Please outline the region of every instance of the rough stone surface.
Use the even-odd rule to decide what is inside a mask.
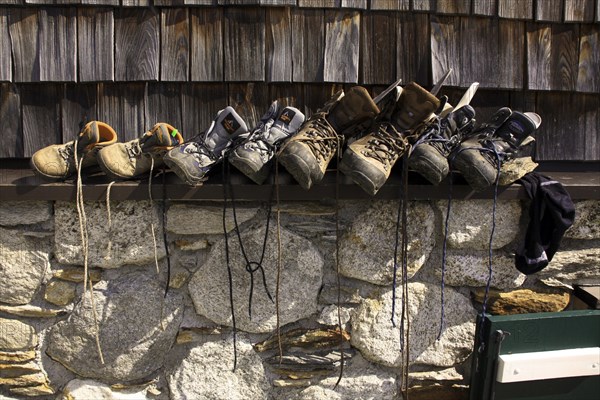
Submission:
[[[174,204],[168,209],[167,218],[167,230],[172,233],[189,235],[204,234],[223,234],[222,207],[210,206],[199,206],[183,204]],[[245,207],[240,205],[236,205],[236,218],[239,225],[253,218],[257,213],[258,209]],[[226,223],[227,231],[231,231],[235,226],[231,207],[227,211]]]
[[[584,241],[566,240],[561,244],[561,249],[554,256],[552,260],[547,267],[540,271],[537,275],[539,279],[552,278],[558,281],[569,284],[578,283],[583,283],[596,284],[600,283],[600,240],[588,240]]]
[[[324,388],[320,386],[311,386],[296,394],[293,400],[342,400],[342,395],[329,388]]]
[[[0,204],[0,226],[10,226],[36,224],[49,220],[52,216],[52,203],[43,201],[10,201],[6,202],[2,201]]]
[[[340,271],[342,275],[381,285],[391,284],[393,280],[394,251],[398,203],[391,201],[374,201],[365,210],[358,206],[355,212],[348,210],[344,211],[352,214],[352,223],[340,239]],[[408,267],[410,278],[424,265],[435,243],[434,234],[434,215],[433,210],[428,203],[420,202],[410,202],[408,212],[408,230],[409,242]],[[398,263],[400,266],[400,252],[398,252]]]
[[[42,318],[52,318],[60,315],[65,313],[65,311],[61,310],[52,309],[29,305],[6,306],[0,304],[0,312],[1,312],[17,316],[27,317]]]
[[[445,288],[445,328],[439,341],[436,340],[440,327],[441,293],[438,285],[415,282],[409,284],[408,307],[410,322],[410,350],[409,359],[411,363],[432,365],[442,367],[450,367],[465,360],[471,351],[475,325],[475,311],[472,307],[470,299],[451,288]],[[377,299],[365,299],[358,309],[352,321],[353,332],[351,342],[367,359],[387,366],[396,367],[401,366],[402,354],[399,341],[400,333],[400,315],[402,307],[401,296],[402,290],[398,287],[396,305],[396,327],[392,326],[391,320],[392,300],[392,290],[386,291]]]
[[[0,351],[0,362],[17,363],[21,363],[33,360],[36,356],[35,351],[31,350],[30,351],[26,351],[10,352]]]
[[[85,302],[80,301],[69,318],[56,324],[49,330],[47,354],[52,358],[80,376],[111,382],[124,382],[144,378],[161,367],[166,354],[174,342],[183,314],[183,301],[180,295],[171,291],[163,303],[164,289],[153,275],[137,272],[122,274],[118,279],[107,282],[103,281],[94,286],[94,300],[97,312],[101,343],[105,364],[101,364],[96,347],[93,315],[89,294],[86,294]]]
[[[452,200],[448,232],[448,246],[457,249],[466,249],[483,250],[488,249],[492,224],[492,200]],[[522,210],[520,200],[506,200],[497,202],[494,236],[492,247],[497,250],[513,241],[519,232],[520,226],[519,224]],[[441,231],[443,236],[447,211],[447,201],[437,201],[437,207],[442,213]]]
[[[35,328],[31,325],[15,319],[0,318],[0,350],[16,351],[32,349],[36,347],[38,343],[38,338]]]
[[[59,280],[49,282],[46,286],[46,289],[44,295],[44,299],[49,302],[56,305],[61,306],[65,306],[73,301],[76,295],[76,286],[71,283]]]
[[[146,396],[145,390],[135,390],[113,391],[109,385],[91,380],[86,380],[74,379],[67,384],[63,390],[62,397],[66,400],[141,400],[145,400],[149,397]]]
[[[280,324],[284,325],[309,316],[317,311],[317,298],[321,284],[323,261],[319,252],[309,241],[286,230],[281,228],[281,241],[286,244],[282,249],[280,288]],[[246,263],[241,253],[237,236],[229,235],[229,254],[233,280],[234,306],[237,328],[249,332],[271,332],[276,326],[276,306],[268,297],[264,287],[260,270],[254,272],[254,287],[252,299],[252,315],[250,319],[248,308],[251,280],[251,275],[246,270]],[[228,275],[225,263],[225,244],[223,240],[214,245],[206,263],[193,275],[188,286],[197,313],[223,325],[232,326],[230,303]],[[277,242],[274,228],[269,234],[262,264],[264,270],[267,286],[271,295],[275,300],[277,269]],[[241,235],[245,251],[250,261],[259,262],[265,231],[265,226],[244,230]]]
[[[461,251],[449,250],[447,254],[445,273],[445,284],[453,286],[486,286],[489,275],[489,255],[487,251]],[[514,257],[501,253],[497,252],[493,254],[492,263],[492,273],[491,286],[500,289],[510,289],[519,287],[524,283],[526,276],[518,271],[515,266]],[[442,271],[440,258],[436,257],[433,265],[429,265],[430,268],[434,268],[435,274],[440,279]]]
[[[549,312],[558,312],[564,310],[570,302],[570,294],[566,291],[556,292],[552,293],[535,291],[528,289],[523,289],[504,293],[492,290],[489,294],[486,311],[494,315],[507,315],[528,313]],[[472,292],[474,300],[481,304],[483,302],[485,290],[482,288]]]
[[[338,326],[338,309],[337,305],[329,305],[322,310],[317,320],[318,323],[329,326]],[[354,308],[340,306],[340,315],[341,319],[342,329],[345,329],[346,325],[349,321],[354,311]]]
[[[11,304],[25,304],[31,301],[40,285],[46,271],[50,265],[50,256],[52,249],[51,239],[34,237],[24,235],[25,231],[18,229],[8,229],[0,228],[0,302]]]
[[[234,354],[233,356],[232,337],[213,337],[190,349],[189,353],[181,362],[167,377],[172,399],[179,399],[187,398],[194,399],[217,400],[225,399],[236,400],[261,400],[266,399],[269,387],[261,359],[254,351],[248,339],[239,334],[237,342],[237,368],[233,371]]]
[[[144,265],[154,262],[155,257],[151,226],[154,224],[155,232],[162,232],[162,219],[159,215],[157,204],[153,209],[148,201],[125,201],[111,203],[111,225],[109,225],[106,205],[102,202],[87,203],[85,209],[87,217],[88,235],[88,267],[117,268],[124,265]],[[78,216],[75,204],[71,202],[57,202],[55,206],[55,250],[57,260],[61,263],[76,265],[83,265],[83,254],[81,246],[80,228]],[[157,249],[159,260],[165,256],[165,251],[163,241],[158,239],[161,236],[157,234]]]
[[[58,269],[53,271],[53,277],[66,281],[79,283],[84,281],[84,269],[79,267],[68,268]],[[97,282],[101,280],[102,275],[101,270],[95,269],[88,269],[88,274],[92,282]]]
[[[566,232],[565,237],[575,239],[600,239],[600,201],[596,200],[586,200],[577,202],[575,204],[576,215],[575,220],[571,228]]]

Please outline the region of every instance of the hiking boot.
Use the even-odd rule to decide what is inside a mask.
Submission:
[[[162,156],[176,145],[183,143],[183,138],[176,128],[166,123],[157,123],[153,128],[143,134],[141,137],[125,143],[115,143],[102,149],[98,152],[97,159],[98,163],[107,176],[115,180],[136,178],[150,171],[151,167],[156,168],[163,165]]]
[[[75,153],[76,153],[78,162],[81,162],[81,168],[88,168],[97,165],[96,156],[99,150],[117,141],[117,135],[114,129],[104,122],[96,121],[92,121],[87,123],[78,135],[76,140],[64,144],[56,145],[51,145],[41,149],[34,153],[31,159],[31,165],[35,172],[43,177],[53,179],[66,179],[76,173]]]
[[[438,185],[447,175],[449,171],[448,156],[473,129],[475,121],[474,119],[475,111],[470,105],[465,105],[459,109],[451,112],[444,118],[436,118],[432,121],[423,127],[423,132],[413,147],[408,161],[408,165],[411,170],[415,171],[424,177],[434,185]]]
[[[285,107],[275,121],[271,120],[270,123],[265,124],[265,128],[256,130],[242,143],[233,150],[229,157],[229,162],[256,183],[261,184],[265,181],[269,174],[271,167],[271,161],[280,145],[283,141],[297,132],[305,119],[304,114],[296,108],[292,107]]]
[[[234,140],[240,135],[248,132],[246,124],[233,108],[229,106],[217,113],[217,117],[213,122],[207,131],[202,134],[198,141],[191,141],[175,147],[167,152],[164,156],[163,160],[167,166],[171,169],[183,180],[188,184],[193,185],[206,180],[206,175],[215,164],[222,160],[225,154],[232,144]]]
[[[299,132],[284,144],[278,156],[278,160],[304,189],[309,189],[314,184],[322,180],[328,164],[347,138],[356,134],[357,129],[366,123],[370,123],[379,113],[379,109],[365,88],[356,86],[349,90],[345,96],[342,90],[337,93],[319,110],[304,123]]]
[[[439,100],[429,92],[415,83],[410,83],[405,86],[396,102],[391,102],[382,113],[376,125],[370,130],[368,134],[350,144],[344,153],[339,167],[342,172],[348,176],[363,189],[372,195],[376,194],[388,178],[392,168],[398,159],[405,153],[409,146],[408,140],[413,136],[413,130],[428,119],[439,106]]]
[[[474,136],[462,142],[455,154],[450,157],[451,163],[461,173],[472,188],[477,191],[481,190],[494,184],[499,175],[502,164],[517,156],[522,144],[541,124],[541,119],[538,114],[513,111],[506,107],[497,111],[492,117],[490,121],[474,132]]]

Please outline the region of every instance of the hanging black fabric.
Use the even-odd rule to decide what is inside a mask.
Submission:
[[[523,185],[531,201],[529,212],[530,219],[524,242],[517,252],[515,261],[517,270],[525,274],[533,274],[545,268],[554,256],[567,229],[573,224],[575,216],[575,208],[570,196],[561,183],[549,177],[532,171],[517,181]]]

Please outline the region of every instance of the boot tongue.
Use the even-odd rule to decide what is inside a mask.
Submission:
[[[78,155],[85,151],[88,146],[96,144],[100,142],[100,134],[97,122],[92,120],[91,122],[87,123],[81,131],[78,136],[77,149]]]
[[[158,123],[150,131],[145,133],[140,139],[140,144],[143,152],[147,152],[152,151],[153,148],[158,147],[171,147],[180,144],[178,138],[178,130],[164,123]]]
[[[518,111],[514,111],[511,115],[496,132],[496,136],[504,140],[513,148],[518,148],[525,139],[535,131],[538,125],[528,116]]]
[[[416,128],[421,123],[435,111],[440,106],[440,101],[431,93],[414,82],[411,82],[404,87],[398,102],[397,107],[391,118],[393,123],[402,131]]]
[[[333,109],[328,116],[327,119],[338,134],[342,134],[344,130],[367,119],[373,119],[379,114],[379,109],[372,99],[368,92],[365,88],[358,86],[351,88]]]
[[[267,142],[272,145],[281,140],[286,138],[299,130],[305,119],[304,114],[296,108],[292,107],[285,107],[273,125],[269,132]]]
[[[241,134],[249,132],[248,131],[247,125],[232,107],[228,106],[218,114],[217,118],[207,132],[204,138],[204,146],[215,154],[219,154],[228,146],[229,142]]]

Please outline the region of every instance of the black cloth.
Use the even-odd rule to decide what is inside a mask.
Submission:
[[[552,259],[558,249],[564,234],[569,227],[573,224],[575,216],[575,208],[570,196],[561,183],[539,173],[531,172],[522,177],[518,182],[523,185],[531,201],[529,212],[530,219],[524,242],[516,254],[516,269],[525,274],[533,274],[545,268]]]

